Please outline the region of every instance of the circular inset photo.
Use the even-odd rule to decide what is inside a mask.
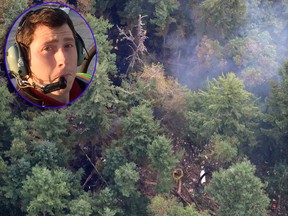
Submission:
[[[96,69],[97,57],[97,49],[96,40],[90,26],[78,12],[66,5],[54,2],[49,2],[32,7],[22,13],[13,24],[7,36],[5,51],[6,54],[5,59],[7,74],[9,78],[19,95],[32,104],[39,107],[46,108],[58,108],[72,103],[83,94],[91,82]]]

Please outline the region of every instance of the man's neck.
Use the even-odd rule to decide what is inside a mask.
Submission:
[[[70,95],[68,91],[67,93],[63,93],[60,95],[56,95],[52,93],[47,94],[47,96],[48,96],[64,104],[65,104],[69,103],[70,99]]]

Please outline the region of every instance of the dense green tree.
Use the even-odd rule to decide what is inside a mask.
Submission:
[[[98,60],[98,64],[104,63],[104,65],[107,61],[108,65],[106,73],[115,74],[117,69],[115,64],[116,58],[115,54],[113,54],[110,52],[112,48],[108,41],[108,31],[113,25],[107,20],[102,17],[98,18],[97,18],[91,14],[87,13],[85,17],[90,26],[95,38],[96,38],[97,42]]]
[[[2,52],[4,48],[5,41],[5,37],[8,30],[11,26],[17,17],[18,16],[26,9],[28,5],[27,2],[29,1],[25,0],[18,1],[16,0],[5,0],[1,2],[0,13],[0,26],[1,30],[0,35],[0,60],[3,60],[4,57]]]
[[[108,178],[114,177],[115,170],[119,168],[121,166],[128,162],[126,157],[123,148],[117,147],[113,147],[115,148],[108,149],[104,152],[105,164],[103,170],[103,175],[107,177]]]
[[[268,106],[268,110],[267,121],[271,124],[270,128],[263,129],[263,132],[274,139],[276,143],[277,147],[276,146],[276,151],[278,155],[278,160],[286,159],[287,151],[287,145],[286,145],[288,138],[288,99],[287,95],[288,89],[288,63],[284,63],[286,64],[281,68],[279,72],[282,79],[280,83],[272,82],[271,91],[271,96],[267,100]]]
[[[124,204],[122,208],[124,209],[124,215],[138,216],[139,215],[147,215],[147,211],[148,199],[146,196],[142,195],[138,192],[131,194],[131,196],[129,197],[124,197]]]
[[[91,83],[88,90],[84,93],[80,99],[76,101],[73,105],[67,109],[67,115],[75,118],[73,124],[79,126],[75,132],[76,136],[82,139],[82,143],[88,140],[94,140],[92,144],[97,144],[97,140],[100,140],[108,134],[113,120],[113,118],[108,109],[111,108],[117,104],[117,99],[114,93],[114,88],[110,79],[109,78],[109,74],[115,74],[116,70],[115,61],[115,55],[110,53],[111,47],[107,40],[107,31],[112,25],[106,20],[102,18],[98,19],[90,14],[88,13],[86,17],[94,33],[95,38],[97,38],[98,59],[97,70]]]
[[[30,175],[32,167],[30,162],[26,159],[22,158],[18,160],[12,160],[6,170],[5,175],[2,176],[3,180],[3,185],[0,186],[0,193],[2,197],[3,201],[6,207],[9,211],[9,215],[19,215],[21,211],[20,207],[22,202],[21,195],[21,190],[23,185],[23,181],[24,181],[27,175]]]
[[[28,215],[40,215],[38,214],[47,215],[63,215],[65,207],[67,209],[68,199],[67,199],[70,194],[70,186],[67,180],[66,173],[60,170],[50,170],[44,167],[36,166],[32,168],[32,175],[28,176],[25,181],[24,179],[23,186],[21,191],[23,202],[23,208],[27,211]]]
[[[242,162],[234,164],[226,170],[222,169],[218,172],[214,172],[212,175],[212,179],[206,189],[206,190],[218,203],[220,205],[218,211],[217,209],[217,214],[225,216],[231,215],[260,216],[267,214],[267,210],[269,202],[269,198],[264,191],[264,185],[259,178],[255,176],[255,167],[248,161],[246,160]]]
[[[129,0],[131,1],[126,1],[123,11],[120,11],[119,14],[121,17],[122,23],[127,25],[129,29],[132,29],[136,24],[137,26],[137,20],[139,15],[146,15],[150,16],[151,12],[152,13],[149,9],[150,4],[147,1],[143,0]]]
[[[137,162],[141,162],[141,160],[147,156],[146,149],[148,145],[152,143],[156,136],[159,129],[159,123],[153,119],[153,114],[151,108],[144,105],[139,105],[141,106],[133,107],[127,117],[126,117],[121,120],[121,124],[123,128],[124,134],[123,138],[118,142],[122,143],[127,150],[129,154],[129,156],[132,160]]]
[[[170,216],[180,215],[183,216],[207,216],[209,215],[208,212],[198,212],[194,206],[192,205],[184,207],[183,206],[179,204],[180,205],[172,206],[169,210],[167,215]]]
[[[121,166],[116,170],[115,171],[115,182],[121,195],[125,197],[129,197],[134,193],[136,192],[136,183],[139,179],[139,174],[136,170],[136,164],[132,162],[131,163],[127,163]]]
[[[270,197],[279,201],[280,203],[281,209],[288,211],[288,206],[286,202],[288,195],[288,168],[287,164],[283,162],[280,162],[275,164],[271,171],[272,172],[268,172],[267,180],[268,182],[268,186],[267,186]]]
[[[162,171],[166,172],[170,170],[171,170],[172,166],[178,162],[176,157],[173,155],[172,144],[171,146],[171,141],[164,136],[157,136],[150,145],[149,143],[147,149],[148,158],[151,162],[150,163],[151,167],[156,170],[161,172]]]
[[[0,86],[0,93],[1,97],[0,108],[0,114],[1,112],[0,119],[0,127],[4,127],[2,126],[7,125],[8,120],[9,122],[9,118],[11,115],[11,110],[9,106],[10,102],[11,103],[13,98],[6,87],[4,86]]]
[[[161,193],[169,193],[173,184],[173,181],[171,177],[171,170],[178,162],[177,155],[174,155],[173,152],[172,148],[171,141],[164,136],[157,136],[152,143],[148,145],[147,150],[148,158],[150,161],[150,165],[157,173],[157,181],[156,190],[160,192]]]
[[[217,32],[217,36],[215,33],[213,36],[219,38],[224,38],[229,36],[242,25],[246,18],[247,9],[246,2],[239,0],[229,0],[225,1],[217,0],[206,0],[201,3],[202,14],[203,20],[206,25],[206,31],[211,34],[213,31]]]
[[[163,37],[163,50],[165,54],[165,52],[166,38],[169,30],[170,24],[176,22],[176,20],[173,16],[173,14],[179,7],[179,2],[176,0],[150,0],[148,1],[154,4],[155,4],[154,18],[150,21],[151,23],[156,25],[156,30],[158,35]]]
[[[2,188],[5,182],[3,177],[7,175],[7,165],[3,159],[4,158],[0,157],[0,208],[1,210],[0,215],[6,215],[4,214],[8,215],[8,209],[6,209],[5,202],[4,194],[1,188],[1,186]]]
[[[68,137],[68,132],[67,130],[68,126],[68,122],[65,115],[62,113],[52,110],[46,110],[48,111],[44,111],[33,119],[34,120],[30,123],[35,132],[34,136],[39,138],[43,140],[47,140],[53,142],[59,143],[64,140],[65,137]]]
[[[167,197],[165,197],[161,195],[156,195],[156,196],[152,198],[150,203],[148,206],[148,212],[155,216],[162,216],[167,215],[167,213],[172,206],[177,205],[177,202],[175,198]]]
[[[236,37],[228,42],[225,46],[226,54],[227,58],[232,58],[235,65],[239,70],[240,74],[239,76],[243,79],[246,86],[252,88],[258,85],[265,83],[269,80],[276,75],[275,72],[279,66],[279,57],[277,54],[277,50],[276,43],[271,35],[273,34],[268,31],[265,31],[257,29],[249,31],[245,37]]]
[[[92,215],[101,216],[113,216],[117,214],[118,213],[122,213],[122,209],[117,206],[119,205],[117,196],[113,192],[110,188],[106,188],[96,193],[98,194],[92,194],[91,196],[90,203],[92,207]]]
[[[70,214],[69,212],[68,216],[88,216],[92,215],[92,209],[91,205],[89,201],[89,197],[88,194],[85,194],[76,199],[71,201],[69,204],[70,206]]]
[[[10,108],[10,104],[13,100],[13,98],[11,94],[9,92],[6,87],[1,85],[0,88],[0,95],[1,99],[0,104],[0,151],[2,147],[3,148],[6,150],[9,145],[8,144],[10,140],[10,133],[9,128],[11,124],[12,118],[12,109]],[[1,78],[0,83],[1,84],[5,84],[3,80],[3,83]],[[1,150],[0,153],[1,155]]]
[[[219,135],[218,136],[217,134],[212,137],[211,142],[214,146],[214,150],[213,157],[215,157],[216,160],[220,160],[224,162],[229,162],[233,160],[237,155],[237,146],[239,145],[239,141],[234,137],[227,137]]]
[[[259,121],[260,111],[252,94],[245,90],[243,82],[232,73],[228,73],[227,75],[223,75],[218,78],[218,80],[214,79],[207,84],[207,90],[199,90],[199,92],[191,94],[191,97],[188,106],[187,118],[188,122],[188,135],[196,141],[204,143],[214,134],[224,135],[230,137],[234,137],[239,140],[240,144],[244,146],[248,144],[252,146],[256,143],[256,128]]]
[[[67,164],[69,159],[69,151],[64,148],[59,147],[59,145],[57,145],[53,142],[45,141],[42,141],[34,143],[34,148],[31,152],[31,156],[30,156],[32,164],[38,164],[39,166],[48,168],[52,169],[58,167],[65,167]]]
[[[171,197],[160,195],[156,195],[156,196],[152,198],[150,203],[148,206],[148,210],[151,215],[156,216],[173,216],[177,215],[190,216],[208,216],[208,213],[202,212],[204,213],[200,213],[194,208],[196,207],[192,205],[184,207],[182,203],[178,203],[176,199]]]

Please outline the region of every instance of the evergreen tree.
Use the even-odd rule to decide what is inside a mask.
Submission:
[[[88,13],[87,18],[95,37],[97,40],[97,44],[98,56],[97,71],[88,89],[71,107],[67,108],[66,115],[74,117],[73,124],[78,126],[75,132],[75,135],[83,140],[83,144],[87,140],[96,140],[92,143],[96,144],[98,140],[106,136],[110,129],[113,119],[113,118],[108,109],[110,109],[118,103],[114,93],[114,88],[109,78],[109,74],[115,74],[116,70],[115,61],[115,55],[111,54],[110,51],[111,47],[107,41],[107,31],[111,26],[108,21],[101,18],[97,19]]]
[[[69,203],[73,198],[75,198],[71,203],[77,203],[78,206],[85,208],[86,213],[83,215],[88,215],[87,212],[89,212],[89,203],[85,201],[81,200],[81,198],[76,198],[84,192],[79,193],[79,189],[82,190],[75,184],[75,180],[79,183],[79,176],[72,174],[71,172],[64,169],[58,169],[50,170],[45,167],[36,166],[32,168],[32,174],[27,176],[23,182],[23,186],[21,190],[23,209],[30,215],[64,215],[64,210],[68,209]],[[70,210],[74,213],[74,207]]]
[[[171,171],[172,166],[177,163],[177,159],[176,158],[173,154],[171,142],[170,140],[163,136],[157,136],[152,143],[148,145],[147,149],[148,159],[150,159],[150,164],[152,168],[160,172],[162,171],[165,172],[169,172],[170,169]]]
[[[173,16],[174,11],[176,11],[179,7],[179,2],[176,0],[159,0],[161,1],[155,0],[150,0],[148,1],[154,4],[155,4],[154,18],[150,21],[151,23],[156,25],[156,30],[158,35],[163,37],[163,52],[164,52],[163,56],[165,56],[166,37],[168,33],[170,25],[171,24],[176,22],[176,20]]]
[[[139,179],[139,174],[136,170],[136,164],[132,162],[131,163],[127,163],[122,166],[121,166],[116,170],[115,171],[115,182],[121,195],[125,197],[129,197],[136,192],[136,183]]]
[[[217,135],[217,134],[213,136],[211,140],[211,143],[214,144],[214,151],[213,156],[214,156],[216,160],[220,160],[224,162],[229,162],[233,160],[237,155],[237,146],[239,145],[239,141],[234,137],[227,137],[219,135]]]
[[[0,35],[0,60],[3,60],[4,58],[2,51],[3,51],[5,43],[5,37],[8,30],[11,26],[17,17],[18,16],[26,9],[28,5],[28,1],[26,0],[16,1],[18,0],[4,0],[1,2],[0,13],[0,26],[1,30]]]
[[[188,126],[188,133],[190,137],[196,141],[204,143],[209,140],[213,134],[217,134],[238,139],[241,145],[238,149],[241,153],[241,147],[248,145],[253,146],[256,142],[256,130],[261,112],[252,94],[244,90],[244,83],[232,73],[228,73],[225,77],[225,75],[220,76],[218,80],[209,81],[207,85],[207,91],[201,90],[197,93],[193,93],[188,103],[188,110],[187,114]]]
[[[217,0],[206,0],[201,3],[202,15],[204,23],[207,24],[206,31],[211,34],[215,29],[218,35],[213,34],[218,38],[224,38],[233,35],[233,32],[239,28],[243,23],[246,19],[247,7],[245,2],[241,0],[229,0],[225,1]]]
[[[276,163],[272,169],[271,174],[269,171],[267,178],[266,178],[268,182],[268,186],[267,186],[269,194],[272,199],[275,199],[280,201],[279,205],[283,211],[285,208],[286,212],[288,209],[288,205],[286,201],[288,196],[288,168],[287,164],[283,162],[278,162],[280,163]]]
[[[118,202],[118,197],[113,192],[110,188],[106,188],[102,190],[95,194],[91,194],[90,198],[90,202],[92,209],[92,215],[99,216],[104,216],[102,215],[109,216],[113,216],[117,214],[117,213],[120,214],[122,213],[122,209],[118,207],[119,203]]]
[[[1,85],[0,88],[0,95],[1,99],[0,104],[0,155],[2,155],[1,149],[7,150],[8,147],[9,149],[9,143],[11,138],[9,129],[11,125],[12,119],[12,110],[10,107],[11,104],[13,100],[13,97],[9,92],[6,87]],[[5,83],[0,80],[0,84],[2,84],[4,85]]]
[[[267,100],[268,105],[268,109],[267,122],[270,123],[270,128],[263,129],[264,133],[270,137],[273,137],[275,141],[277,146],[275,150],[278,156],[277,160],[286,159],[287,149],[286,145],[288,138],[288,95],[288,61],[279,71],[282,81],[279,83],[272,82],[271,96]]]
[[[161,195],[157,195],[151,199],[151,203],[148,206],[148,210],[151,215],[156,216],[174,216],[178,215],[185,216],[208,216],[208,212],[203,212],[199,213],[195,208],[196,207],[192,205],[184,207],[182,203],[178,203],[176,199],[171,197]]]
[[[70,214],[69,212],[68,216],[88,216],[92,215],[92,207],[89,201],[89,197],[88,194],[85,194],[76,199],[71,201],[69,204],[70,206]]]
[[[64,209],[67,205],[66,197],[70,195],[68,186],[65,174],[59,170],[51,171],[44,167],[37,167],[33,167],[31,176],[27,176],[26,180],[23,183],[23,187],[21,192],[23,197],[24,208],[29,215],[40,215],[38,214],[47,215],[62,215]]]
[[[105,164],[103,170],[103,175],[107,177],[108,178],[114,177],[115,170],[117,169],[128,162],[123,149],[124,148],[116,147],[109,149],[108,149],[104,152]]]
[[[254,175],[255,171],[255,167],[251,165],[249,161],[246,160],[240,163],[236,163],[226,170],[222,169],[218,172],[213,172],[212,179],[206,189],[207,192],[217,201],[220,206],[217,211],[217,215],[229,216],[233,215],[246,216],[262,216],[267,214],[267,210],[269,202],[269,198],[267,196],[264,192],[264,185],[259,178]]]
[[[37,116],[34,118],[32,122],[30,122],[32,130],[30,130],[35,132],[32,136],[37,137],[43,140],[46,140],[57,143],[63,142],[68,136],[68,122],[65,115],[62,113],[52,110],[48,110],[42,112]]]
[[[159,123],[153,119],[153,114],[151,108],[144,105],[139,105],[141,106],[133,107],[127,117],[126,117],[121,120],[121,124],[123,128],[124,134],[123,138],[118,142],[122,143],[125,148],[128,152],[130,157],[133,161],[141,163],[141,160],[147,157],[146,149],[148,145],[152,143],[156,136],[159,129]]]

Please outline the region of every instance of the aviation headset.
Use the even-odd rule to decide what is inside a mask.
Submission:
[[[7,53],[6,60],[9,67],[9,73],[18,80],[18,83],[20,80],[20,86],[22,80],[22,84],[26,82],[24,81],[23,81],[27,75],[29,75],[30,70],[28,60],[27,51],[17,40],[17,35],[21,33],[21,31],[24,26],[27,19],[33,14],[37,11],[39,11],[45,8],[50,8],[56,10],[61,10],[66,13],[68,14],[65,10],[65,8],[55,7],[48,6],[44,7],[43,7],[32,10],[25,14],[19,23],[16,33],[16,40],[15,44],[10,47],[7,51]],[[77,66],[81,65],[85,57],[84,50],[87,52],[84,41],[83,40],[79,34],[75,31],[76,35],[75,34],[75,39],[77,51]]]

